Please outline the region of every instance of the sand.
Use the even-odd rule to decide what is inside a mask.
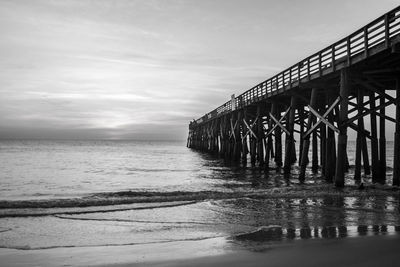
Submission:
[[[327,267],[334,266],[361,266],[366,267],[371,266],[400,266],[399,252],[400,248],[400,235],[385,235],[358,237],[330,239],[300,240],[289,242],[278,242],[271,245],[259,247],[233,248],[228,246],[224,238],[219,238],[196,241],[185,241],[139,245],[124,246],[65,248],[57,248],[41,250],[26,250],[0,249],[0,266],[112,266],[116,267],[135,266],[289,266],[319,266]]]

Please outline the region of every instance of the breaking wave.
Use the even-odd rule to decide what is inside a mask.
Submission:
[[[170,192],[148,191],[127,191],[98,193],[81,197],[57,199],[21,200],[0,200],[0,217],[42,216],[60,214],[76,214],[100,212],[109,212],[140,209],[152,209],[194,204],[199,202],[217,200],[223,200],[245,198],[256,199],[296,198],[298,199],[303,198],[333,196],[352,197],[375,196],[393,196],[398,195],[399,188],[395,187],[370,185],[372,186],[365,186],[361,191],[355,186],[348,186],[343,189],[337,189],[330,185],[320,185],[296,185],[285,187],[257,190],[240,190],[227,192],[215,191],[176,191]]]

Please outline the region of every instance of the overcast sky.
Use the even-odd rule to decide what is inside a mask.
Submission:
[[[227,101],[232,93],[239,94],[316,51],[351,33],[370,21],[398,5],[398,0],[259,0],[159,0],[125,0],[62,1],[58,0],[0,0],[0,138],[63,138],[84,139],[88,138],[121,139],[185,139],[189,121],[200,116]]]

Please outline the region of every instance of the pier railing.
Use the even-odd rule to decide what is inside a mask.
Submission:
[[[234,99],[227,102],[196,120],[196,124],[200,124],[208,121],[230,112],[235,109],[239,109],[293,88],[300,84],[336,71],[342,68],[356,63],[374,54],[374,49],[381,48],[385,49],[389,47],[392,39],[397,38],[400,32],[400,6],[371,22],[348,36],[312,55],[274,76],[260,83],[241,94]]]

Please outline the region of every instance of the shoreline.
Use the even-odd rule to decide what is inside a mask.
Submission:
[[[398,249],[400,245],[400,234],[393,235],[382,235],[362,236],[343,238],[298,240],[282,242],[260,243],[246,247],[231,243],[224,238],[216,238],[193,241],[179,241],[164,243],[118,246],[80,247],[47,249],[41,250],[21,250],[1,248],[0,253],[1,266],[91,266],[113,266],[117,267],[138,266],[246,266],[269,266],[319,266],[323,264],[327,267],[332,266],[389,266],[398,266]]]

